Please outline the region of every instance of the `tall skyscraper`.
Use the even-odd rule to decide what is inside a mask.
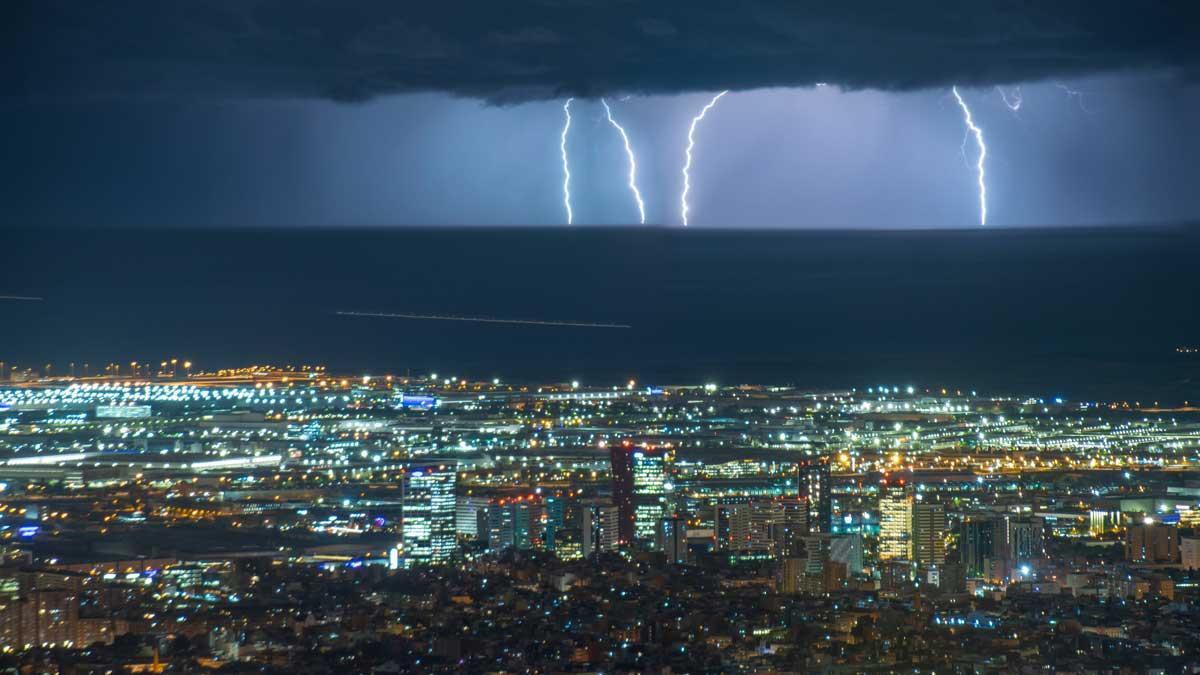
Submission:
[[[567,509],[568,503],[565,497],[548,497],[544,500],[545,520],[545,531],[543,537],[544,546],[549,550],[556,550],[557,532],[567,526]]]
[[[713,506],[713,513],[715,548],[719,550],[741,550],[747,547],[750,538],[749,529],[749,503],[720,503]]]
[[[617,550],[619,546],[620,513],[617,506],[609,504],[595,502],[582,504],[580,510],[582,549],[582,556],[587,557],[604,552]]]
[[[670,465],[674,454],[669,448],[653,448],[623,444],[613,448],[610,452],[612,471],[612,487],[613,501],[619,510],[621,521],[619,534],[622,544],[638,543],[653,546],[657,540],[656,531],[660,520],[669,515],[668,503],[672,486],[670,480]]]
[[[625,443],[610,448],[612,495],[612,501],[619,515],[618,541],[622,544],[632,543],[634,539],[634,524],[635,516],[633,498],[634,491],[633,466],[633,455],[634,449],[631,444]]]
[[[516,536],[515,531],[515,514],[508,504],[502,500],[497,500],[481,512],[480,524],[478,528],[481,538],[486,541],[487,550],[492,552],[505,550],[514,546]]]
[[[776,501],[779,506],[780,520],[776,523],[773,538],[776,556],[785,558],[798,556],[803,549],[803,537],[809,534],[808,515],[808,503],[806,499],[800,498],[784,498]]]
[[[801,464],[798,470],[798,478],[799,496],[807,500],[809,506],[808,525],[811,533],[832,533],[832,499],[830,466],[828,458],[818,458]]]
[[[945,560],[946,515],[944,505],[936,503],[916,502],[912,506],[912,519],[911,534],[913,561],[925,566],[934,566],[943,564]]]
[[[452,463],[438,466],[410,467],[406,472],[402,483],[401,542],[398,548],[398,555],[404,567],[408,568],[420,565],[440,565],[449,561],[456,548],[456,465]]]
[[[668,508],[669,493],[673,489],[670,480],[670,465],[673,455],[669,450],[661,448],[637,448],[632,455],[633,460],[634,510],[635,519],[634,526],[635,540],[645,545],[654,545],[657,540],[656,532],[660,521],[669,515]]]
[[[997,524],[1002,522],[997,518],[975,516],[961,524],[959,545],[960,559],[968,576],[983,576],[988,570],[988,561],[995,556],[997,537]]]
[[[673,516],[660,521],[658,529],[658,548],[666,554],[668,564],[688,564],[688,544],[686,520],[680,517]]]
[[[492,499],[482,496],[463,496],[457,500],[456,513],[456,529],[458,534],[474,538],[486,539],[488,533],[479,531],[480,512],[488,508]]]
[[[889,481],[885,480],[880,487],[879,499],[881,519],[879,541],[879,560],[909,559],[912,553],[910,540],[913,496],[903,480]]]

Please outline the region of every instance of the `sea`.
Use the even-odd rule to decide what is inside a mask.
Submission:
[[[33,297],[41,300],[0,300],[0,362],[58,371],[113,362],[189,359],[203,370],[252,364],[325,365],[350,374],[429,374],[526,382],[579,380],[587,385],[763,384],[823,390],[887,386],[1085,400],[1175,403],[1200,400],[1200,338],[1200,226],[1155,227],[828,231],[585,227],[533,228],[457,227],[373,229],[3,229],[0,295]],[[620,324],[621,328],[347,316],[344,312],[416,314],[545,322]]]

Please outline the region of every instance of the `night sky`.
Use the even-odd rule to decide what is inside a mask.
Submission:
[[[425,6],[392,2],[275,1],[121,2],[98,4],[44,1],[8,3],[5,85],[0,103],[5,174],[0,182],[8,227],[201,226],[561,225],[565,223],[559,142],[565,98],[576,97],[568,143],[575,224],[637,224],[623,147],[598,100],[605,95],[633,144],[649,224],[678,225],[687,124],[716,91],[731,90],[697,128],[690,203],[693,226],[817,228],[941,228],[977,226],[976,151],[949,87],[957,84],[985,136],[989,226],[1057,226],[1185,222],[1200,219],[1200,79],[1200,10],[1194,2],[1054,2],[1008,8],[1006,3],[852,3],[853,8],[800,8],[793,2],[593,2],[582,0]],[[1007,107],[995,85],[1022,101],[1016,112]]]

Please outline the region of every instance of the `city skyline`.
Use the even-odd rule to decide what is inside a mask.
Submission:
[[[507,663],[509,667],[727,669],[754,666],[811,671],[866,663],[908,669],[1056,663],[1061,667],[1092,667],[1103,657],[1122,666],[1178,667],[1194,659],[1195,576],[1200,570],[1200,491],[1190,477],[1200,468],[1200,412],[888,386],[865,391],[810,391],[778,386],[588,386],[578,383],[522,384],[429,375],[399,376],[253,366],[217,372],[173,367],[169,359],[134,373],[0,380],[0,643],[0,660],[57,665],[83,650],[110,668],[223,668],[259,663],[317,667],[326,659],[295,648],[316,642],[334,647],[342,666],[361,673],[392,664],[406,672],[462,672]],[[1168,607],[1173,637],[1146,644],[1144,614]],[[1078,623],[1067,651],[1045,646],[1069,620]],[[536,626],[511,653],[512,629],[529,622]],[[612,612],[636,612],[630,621],[604,622]],[[914,623],[893,626],[892,616],[918,617]]]
[[[0,673],[13,675],[619,673],[890,673],[1148,675],[1200,673],[1200,164],[1200,3],[1109,0],[799,3],[788,0],[533,0],[426,3],[385,0],[14,0],[2,6],[0,241]]]

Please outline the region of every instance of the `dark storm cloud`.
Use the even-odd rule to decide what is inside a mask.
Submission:
[[[501,100],[617,92],[657,93],[833,83],[852,88],[899,89],[1025,81],[1124,69],[1165,68],[1194,73],[1200,60],[1200,4],[1192,0],[1130,2],[1126,0],[1054,0],[1023,2],[798,2],[794,0],[490,0],[481,2],[380,0],[12,0],[4,5],[7,98],[250,97],[294,96],[357,100],[388,93],[429,90]]]

